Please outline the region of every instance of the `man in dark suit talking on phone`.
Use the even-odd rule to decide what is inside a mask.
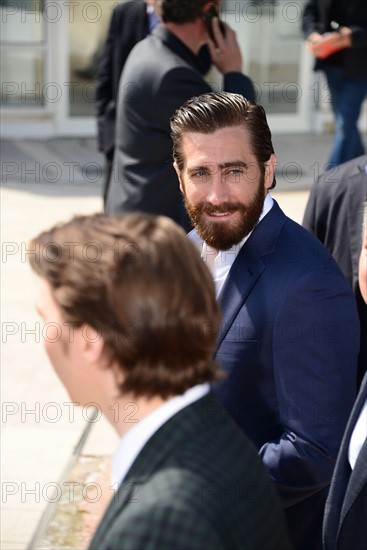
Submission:
[[[106,213],[137,211],[168,215],[186,229],[190,228],[179,188],[178,180],[171,162],[172,143],[170,136],[169,119],[182,103],[193,96],[212,91],[209,85],[203,78],[197,54],[203,45],[207,43],[215,66],[223,76],[223,86],[226,91],[239,93],[253,102],[255,97],[252,81],[242,73],[242,58],[235,32],[217,17],[221,2],[199,2],[195,0],[160,0],[159,6],[162,23],[153,30],[152,34],[135,46],[128,58],[121,78],[118,96],[114,160],[106,203]]]

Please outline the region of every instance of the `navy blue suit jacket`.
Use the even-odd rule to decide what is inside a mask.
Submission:
[[[288,218],[275,201],[272,209],[258,225],[241,249],[229,273],[219,298],[222,308],[222,324],[216,357],[229,376],[216,388],[221,401],[244,431],[256,445],[278,488],[286,509],[290,529],[296,548],[313,549],[320,548],[323,511],[327,492],[344,429],[356,395],[356,372],[359,341],[359,324],[354,297],[348,284],[334,260],[318,240],[303,228]]]
[[[358,456],[354,469],[351,470],[348,457],[348,450],[352,434],[367,398],[367,373],[363,381],[362,386],[348,423],[342,443],[334,473],[326,505],[323,532],[325,550],[367,550],[367,439],[366,438]]]

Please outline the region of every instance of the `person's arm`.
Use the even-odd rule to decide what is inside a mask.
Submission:
[[[283,428],[281,437],[262,446],[259,452],[268,468],[286,507],[293,505],[328,486],[331,480],[333,469],[343,433],[356,393],[356,371],[359,342],[359,324],[353,296],[339,274],[331,270],[317,269],[317,263],[328,259],[318,257],[315,249],[315,271],[306,275],[290,289],[280,309],[274,324],[273,344],[274,374],[280,418]]]
[[[96,100],[97,116],[99,117],[103,115],[106,108],[113,96],[113,55],[117,29],[116,27],[117,11],[118,6],[113,12],[112,14],[106,41],[104,47],[98,71],[96,83]]]
[[[319,0],[309,0],[304,9],[302,17],[302,29],[307,48],[311,53],[317,57],[324,57],[321,53],[328,47],[328,43],[324,44],[325,38],[323,34],[325,30],[320,20],[320,17],[318,5]],[[335,36],[331,37],[331,41],[335,40]],[[315,47],[319,45],[319,52]],[[337,34],[336,32],[331,34]]]
[[[319,188],[317,182],[314,182],[310,192],[304,213],[302,224],[304,228],[305,228],[313,234],[317,236],[316,223],[316,210],[317,200]]]
[[[346,216],[341,219],[340,212],[345,206],[347,199],[344,186],[339,183],[339,177],[343,182],[343,172],[340,177],[334,169],[323,172],[312,185],[304,213],[302,222],[302,226],[316,236],[332,255],[334,247],[337,243],[334,240],[341,229],[347,222]],[[330,233],[330,225],[335,229]],[[339,220],[335,226],[335,219]],[[334,230],[339,227],[338,233]]]
[[[307,46],[310,52],[318,58],[323,59],[335,52],[347,48],[363,47],[367,45],[367,27],[359,24],[359,21],[349,27],[345,26],[340,26],[336,32],[332,32],[332,27],[328,28],[323,28],[320,18],[318,6],[319,0],[309,0],[305,6],[302,18],[302,29]]]
[[[108,139],[106,136],[106,123],[107,109],[112,107],[112,116],[115,116],[114,106],[115,98],[113,97],[114,91],[113,73],[114,67],[114,52],[118,29],[117,27],[118,13],[122,5],[118,5],[113,11],[107,36],[100,62],[96,82],[96,109],[98,128],[98,142],[99,150],[105,153],[108,148]]]
[[[324,59],[341,50],[352,47],[351,29],[343,26],[339,31],[327,33],[320,35],[317,33],[312,33],[307,37],[306,44],[310,52],[316,57],[320,59]]]
[[[313,33],[320,35],[323,33],[322,25],[319,19],[318,0],[309,0],[306,4],[302,16],[302,30],[305,40]]]
[[[367,45],[367,27],[365,26],[361,26],[354,24],[355,25],[350,25],[349,30],[350,30],[351,46],[354,47],[363,47]]]
[[[208,47],[214,64],[218,70],[223,76],[223,87],[225,91],[240,94],[254,103],[256,102],[255,90],[251,79],[243,73],[243,60],[239,45],[237,41],[236,34],[227,24],[223,23],[225,30],[225,36],[221,33],[218,18],[214,18],[212,22],[214,35],[216,43],[208,38]]]

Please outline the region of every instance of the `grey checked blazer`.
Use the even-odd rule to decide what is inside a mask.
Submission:
[[[179,412],[162,426],[147,443],[135,461],[107,510],[90,545],[92,550],[175,550],[214,550],[218,549],[259,550],[287,550],[291,548],[275,489],[255,449],[221,407],[213,394],[209,394]]]

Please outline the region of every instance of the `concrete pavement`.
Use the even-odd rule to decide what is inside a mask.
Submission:
[[[101,208],[101,202],[96,193],[92,196],[84,195],[48,196],[31,186],[24,188],[1,188],[1,216],[2,258],[1,262],[2,340],[1,366],[2,410],[2,442],[1,451],[2,497],[1,547],[5,550],[20,550],[26,547],[45,509],[59,496],[60,482],[93,409],[80,411],[71,404],[68,396],[50,367],[41,343],[45,334],[43,325],[34,308],[37,282],[27,263],[29,238],[58,221],[66,220],[75,214],[93,212]]]
[[[79,409],[74,407],[51,367],[42,346],[42,339],[48,336],[43,325],[34,308],[37,282],[28,265],[27,258],[32,252],[26,243],[33,236],[57,222],[66,221],[73,215],[90,213],[102,210],[100,166],[103,160],[95,151],[94,144],[91,140],[80,141],[77,146],[71,142],[65,143],[22,142],[1,144],[2,154],[1,223],[2,257],[1,261],[2,337],[1,370],[2,426],[1,464],[2,476],[1,549],[6,550],[23,550],[32,542],[32,549],[43,547],[40,541],[43,530],[66,490],[70,491],[70,472],[79,454],[85,457],[109,457],[118,440],[112,429],[103,419],[93,417],[92,408]],[[297,221],[301,221],[309,190],[317,169],[325,162],[330,143],[329,136],[310,136],[297,140],[297,136],[275,136],[274,141],[279,156],[278,187],[273,194],[287,214]],[[74,166],[73,182],[70,177],[72,162]],[[96,479],[89,474],[89,480]]]

